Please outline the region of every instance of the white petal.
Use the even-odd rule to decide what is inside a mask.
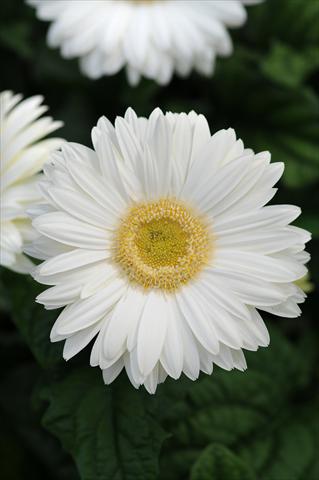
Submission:
[[[205,311],[207,316],[207,321],[212,324],[217,337],[219,341],[228,346],[234,348],[240,348],[242,345],[243,337],[238,326],[239,320],[234,314],[229,312],[215,300],[213,295],[207,296],[208,288],[205,288],[204,284],[197,284],[193,286],[196,293],[196,299]]]
[[[191,184],[194,182],[187,182],[182,193],[183,198],[191,198],[202,211],[214,215],[214,207],[218,205],[226,197],[231,193],[246,173],[252,160],[252,156],[243,156],[227,164],[212,175],[205,176],[203,182],[198,182],[196,187]]]
[[[239,273],[229,270],[223,270],[215,267],[213,270],[213,275],[224,279],[229,288],[233,292],[239,297],[242,302],[248,305],[262,306],[267,305],[274,305],[285,300],[287,297],[287,292],[281,289],[279,284],[272,283],[252,277],[250,277],[243,273]]]
[[[110,359],[114,358],[123,347],[130,335],[132,335],[137,328],[142,315],[144,306],[147,300],[147,296],[141,291],[129,288],[124,296],[119,301],[113,311],[104,336],[103,343],[105,357]]]
[[[209,320],[207,314],[197,300],[196,295],[191,286],[185,286],[180,292],[176,293],[177,304],[184,319],[201,345],[210,352],[214,354],[218,353],[219,346],[218,339],[216,332],[212,324]]]
[[[208,142],[211,137],[208,123],[206,119],[203,115],[198,115],[195,121],[193,137],[193,141],[191,157],[191,165],[194,160],[199,153],[203,146]]]
[[[147,301],[145,305],[139,327],[137,345],[138,361],[139,367],[143,375],[147,375],[152,371],[159,359],[162,351],[167,329],[167,324],[169,320],[169,310],[166,299],[159,293],[152,291],[147,295]]]
[[[258,311],[254,308],[250,307],[251,319],[249,323],[249,328],[251,328],[258,339],[259,341],[259,345],[262,346],[268,346],[270,342],[270,340],[269,333],[265,324],[263,320]]]
[[[146,389],[150,394],[154,394],[156,391],[157,386],[159,382],[158,381],[158,370],[159,368],[158,363],[147,377],[144,382],[144,385]]]
[[[216,355],[212,356],[213,362],[220,367],[226,370],[232,370],[234,367],[234,361],[231,353],[231,349],[228,347],[222,344],[220,344],[220,349],[218,355]]]
[[[124,367],[124,363],[122,358],[121,358],[110,367],[106,369],[102,370],[103,378],[105,384],[107,385],[111,384],[120,373]]]
[[[119,153],[115,151],[115,147],[111,140],[111,137],[108,132],[109,126],[105,117],[101,117],[98,122],[97,127],[93,128],[92,133],[92,141],[99,158],[100,166],[102,173],[106,179],[114,184],[121,195],[125,200],[128,200],[128,195],[121,174],[120,165],[121,159],[119,158]]]
[[[304,266],[292,261],[288,261],[284,259],[277,259],[270,256],[259,255],[255,253],[232,250],[218,250],[213,261],[215,267],[223,270],[241,273],[255,278],[272,282],[292,282],[305,275],[307,270]]]
[[[65,340],[63,352],[63,357],[66,361],[70,359],[84,349],[88,344],[94,337],[98,332],[102,325],[98,324],[87,328],[79,332],[74,334]]]
[[[192,332],[185,321],[181,321],[180,324],[181,340],[183,347],[183,371],[187,377],[193,380],[197,379],[199,375],[200,369],[200,362],[199,355],[197,347],[197,343],[193,333]]]
[[[33,220],[33,225],[36,230],[42,234],[47,236],[52,239],[66,244],[72,246],[87,249],[93,249],[104,250],[110,245],[109,236],[106,230],[92,226],[89,226],[85,223],[76,219],[67,213],[57,212],[56,212],[43,215]]]
[[[144,382],[145,378],[145,377],[141,372],[139,367],[138,360],[137,348],[134,348],[130,353],[129,355],[128,353],[124,356],[125,366],[126,370],[130,380],[135,387],[136,388],[137,388]]]
[[[234,367],[242,371],[246,370],[247,368],[247,364],[243,353],[242,350],[237,350],[231,349],[231,354],[233,358],[234,363]]]
[[[175,168],[174,175],[174,183],[177,193],[183,185],[187,176],[190,165],[192,149],[191,126],[191,122],[186,114],[180,114],[174,131],[172,148],[173,150]]]
[[[98,227],[101,228],[112,228],[114,225],[114,215],[110,218],[104,208],[82,192],[73,191],[69,189],[53,187],[50,187],[48,192],[57,206],[71,215],[80,220]]]
[[[295,318],[301,315],[301,309],[293,299],[288,298],[286,301],[281,304],[276,305],[267,307],[259,307],[263,310],[267,312],[275,315],[284,317],[289,318]]]
[[[171,137],[167,122],[165,121],[165,117],[160,113],[155,120],[155,123],[152,131],[150,131],[148,143],[157,165],[158,177],[158,192],[160,196],[168,195],[171,178],[172,170],[172,164],[170,156],[171,141]]]
[[[95,295],[83,300],[79,300],[65,308],[58,318],[52,330],[51,335],[55,332],[59,335],[69,335],[86,328],[97,323],[102,317],[108,313],[111,308],[115,305],[123,293],[125,286],[121,280],[115,280],[107,287],[106,287]]]
[[[83,299],[87,298],[107,286],[113,279],[113,278],[117,277],[118,273],[117,269],[110,263],[103,262],[99,262],[96,267],[92,269],[90,274],[83,278],[83,283],[84,285],[81,291],[80,297]]]
[[[64,272],[70,270],[89,264],[103,260],[110,256],[109,252],[105,250],[92,250],[76,249],[69,252],[58,255],[44,262],[37,268],[37,272],[41,275],[52,275],[58,273]]]
[[[243,232],[250,229],[271,228],[285,226],[296,219],[300,215],[301,211],[300,208],[290,205],[271,205],[258,210],[253,210],[247,213],[242,213],[235,215],[223,216],[214,220],[214,233],[220,236],[229,233],[233,234]]]
[[[33,270],[34,269],[34,265],[31,260],[26,257],[25,255],[21,254],[16,254],[15,256],[14,263],[9,265],[8,265],[10,269],[18,273],[26,274],[30,274]]]
[[[117,117],[115,121],[115,125],[116,133],[121,152],[125,162],[132,171],[138,171],[138,165],[143,153],[141,146],[130,125],[121,117]]]
[[[77,151],[74,151],[74,148],[68,144],[63,147],[67,151],[66,155],[73,161],[68,161],[67,168],[73,179],[78,185],[83,190],[105,209],[105,213],[110,219],[114,219],[116,214],[120,213],[124,206],[123,200],[112,184],[99,175],[99,172],[88,163],[84,163],[79,156]]]
[[[183,367],[183,358],[184,354],[183,349],[183,345],[181,340],[180,323],[182,320],[178,311],[170,301],[169,307],[171,311],[168,321],[167,328],[166,337],[164,342],[163,349],[161,356],[161,363],[165,370],[172,378],[177,379],[181,374]]]
[[[81,289],[81,282],[79,278],[76,282],[67,284],[57,285],[44,291],[36,297],[36,301],[45,305],[49,305],[52,307],[59,308],[68,304],[76,301],[79,297]]]
[[[265,255],[283,251],[288,247],[293,246],[298,242],[300,238],[298,234],[295,233],[288,228],[283,229],[265,230],[250,230],[240,233],[222,235],[221,238],[216,239],[215,247],[226,251],[229,249],[233,250],[250,251],[263,254]]]

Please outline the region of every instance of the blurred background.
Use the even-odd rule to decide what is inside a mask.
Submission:
[[[66,365],[61,359],[62,345],[49,344],[49,334],[56,312],[45,312],[41,306],[34,304],[34,298],[41,289],[31,279],[1,269],[0,324],[1,361],[0,366],[0,447],[1,477],[6,480],[28,479],[73,480],[143,479],[241,480],[250,479],[273,480],[319,480],[319,328],[318,324],[319,236],[319,0],[268,0],[263,4],[249,8],[248,21],[243,28],[231,32],[235,47],[233,57],[218,60],[215,75],[208,79],[195,74],[186,79],[175,78],[166,88],[144,79],[136,89],[129,87],[124,73],[92,82],[80,74],[77,61],[62,60],[58,51],[48,49],[45,42],[47,23],[36,20],[34,10],[19,0],[1,0],[0,55],[1,60],[0,91],[9,89],[27,96],[42,94],[52,116],[66,124],[57,134],[69,140],[91,146],[90,131],[102,114],[112,121],[131,105],[139,115],[148,115],[156,107],[177,112],[194,110],[205,115],[213,132],[222,128],[233,127],[246,145],[256,151],[269,150],[274,161],[283,161],[287,165],[274,202],[300,205],[304,213],[296,224],[311,231],[314,237],[307,249],[311,252],[309,295],[300,318],[290,319],[263,316],[271,332],[271,347],[247,354],[248,369],[246,373],[217,371],[210,377],[203,375],[195,384],[185,379],[160,386],[154,398],[141,391],[135,392],[123,376],[111,387],[104,387],[99,371],[87,368],[89,349]]]

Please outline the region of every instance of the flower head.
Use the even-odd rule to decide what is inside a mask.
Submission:
[[[31,241],[34,235],[30,220],[25,211],[28,206],[41,198],[36,186],[43,164],[48,158],[50,153],[60,145],[63,140],[56,138],[42,139],[47,135],[60,127],[63,123],[55,121],[50,117],[39,118],[48,108],[42,104],[43,99],[40,95],[23,100],[20,94],[15,95],[10,91],[5,91],[0,94],[0,127],[1,135],[0,158],[0,164],[1,218],[1,231],[0,235],[1,249],[1,265],[21,273],[27,273],[34,264],[22,253],[24,244]]]
[[[148,119],[139,117],[129,108],[124,118],[116,118],[115,127],[103,116],[92,132],[93,150],[78,144],[69,143],[62,146],[62,151],[54,154],[44,168],[45,176],[41,189],[47,202],[37,208],[33,224],[41,236],[33,245],[33,255],[46,260],[35,269],[35,279],[51,287],[36,299],[50,309],[64,307],[51,332],[51,341],[65,340],[64,357],[68,360],[95,338],[91,354],[91,365],[102,367],[105,383],[111,383],[124,367],[134,387],[143,384],[151,392],[168,376],[178,378],[183,371],[190,379],[196,379],[201,371],[211,374],[214,363],[225,369],[246,369],[243,349],[254,350],[269,343],[268,333],[258,310],[291,317],[301,314],[298,305],[306,295],[293,283],[305,275],[308,257],[303,248],[310,237],[308,232],[289,224],[300,214],[300,208],[288,205],[266,205],[276,191],[273,187],[282,175],[282,163],[270,163],[270,153],[257,153],[245,148],[232,129],[218,131],[212,137],[205,117],[194,113],[164,114],[157,108]]]
[[[186,76],[194,69],[207,76],[213,72],[216,55],[228,56],[232,51],[232,42],[226,27],[238,27],[244,24],[247,16],[244,4],[259,3],[260,0],[102,0],[85,1],[81,0],[26,0],[30,5],[34,6],[40,19],[53,22],[48,33],[48,44],[52,47],[60,47],[62,56],[66,58],[79,57],[82,71],[91,78],[95,79],[105,75],[113,75],[125,66],[130,84],[137,84],[142,76],[152,79],[161,84],[167,84],[175,71],[180,75]]]

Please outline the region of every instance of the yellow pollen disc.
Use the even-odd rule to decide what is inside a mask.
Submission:
[[[186,284],[198,274],[208,262],[212,249],[212,239],[202,219],[187,207],[173,199],[163,199],[155,202],[144,203],[134,206],[122,220],[115,237],[114,250],[114,260],[123,270],[131,282],[142,286],[147,289],[152,288],[157,288],[167,291],[174,291]]]

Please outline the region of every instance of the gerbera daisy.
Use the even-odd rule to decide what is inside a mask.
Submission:
[[[262,0],[88,0],[27,0],[28,3],[36,8],[38,19],[53,22],[49,29],[47,41],[50,47],[60,47],[62,56],[66,58],[80,57],[80,65],[83,72],[91,78],[95,79],[105,75],[113,75],[126,66],[129,82],[134,85],[138,83],[142,75],[163,84],[168,84],[175,70],[179,75],[186,76],[194,69],[207,76],[213,72],[216,55],[227,56],[232,53],[232,41],[226,27],[239,27],[245,23],[247,16],[244,5],[258,3]]]
[[[62,146],[62,151],[54,154],[44,168],[45,178],[40,187],[47,202],[37,208],[33,224],[41,236],[33,245],[33,255],[48,259],[36,268],[34,275],[38,282],[52,286],[36,299],[50,309],[64,307],[51,332],[51,341],[65,340],[64,358],[69,359],[79,352],[96,336],[91,355],[91,365],[102,367],[105,383],[111,383],[124,367],[134,387],[144,384],[149,392],[154,392],[158,383],[163,382],[168,375],[176,379],[183,373],[195,380],[201,371],[211,374],[214,363],[225,369],[246,369],[246,364],[242,349],[254,350],[269,343],[268,333],[258,310],[295,318],[301,313],[298,305],[306,295],[293,283],[306,274],[305,262],[309,259],[303,248],[311,236],[305,230],[289,225],[300,213],[299,207],[287,205],[263,206],[275,195],[274,185],[283,173],[283,163],[270,164],[269,152],[256,154],[237,139],[234,130],[222,130],[211,136],[206,119],[197,113],[164,114],[157,108],[148,119],[139,117],[129,108],[124,118],[118,117],[114,126],[103,116],[92,132],[93,149],[69,142]]]
[[[36,186],[43,164],[48,158],[50,153],[61,144],[62,140],[57,138],[41,139],[62,126],[61,122],[53,121],[51,117],[38,118],[48,109],[42,104],[43,96],[35,96],[22,101],[22,97],[19,93],[15,95],[10,91],[0,92],[0,132],[1,136],[0,155],[1,229],[0,239],[1,251],[1,265],[9,268],[20,273],[28,273],[33,264],[22,252],[24,243],[32,240],[34,234],[29,217],[25,214],[25,209],[32,203],[39,201],[40,196]]]

